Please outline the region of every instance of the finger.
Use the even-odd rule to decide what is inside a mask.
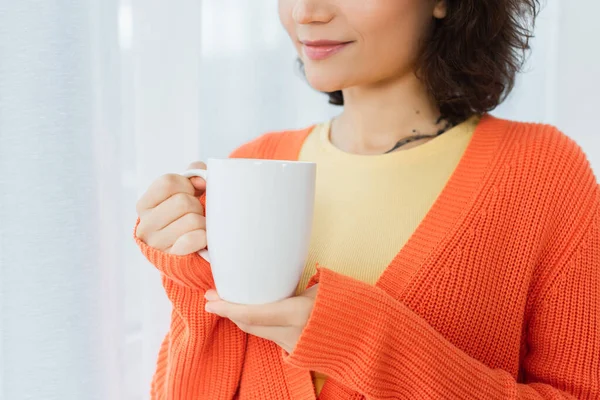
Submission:
[[[167,174],[153,182],[146,192],[139,200],[136,205],[136,210],[139,215],[157,206],[176,193],[186,193],[190,195],[194,195],[195,189],[190,180],[180,175],[174,174]]]
[[[184,256],[190,254],[195,253],[206,248],[207,244],[206,235],[206,231],[203,229],[199,229],[185,234],[178,238],[171,248],[168,252],[175,255]]]
[[[193,178],[189,178],[191,183],[195,189],[195,196],[199,197],[200,196],[206,191],[206,182],[203,178],[199,177],[191,177]]]
[[[230,303],[222,300],[207,303],[206,311],[211,312],[244,325],[263,326],[290,326],[292,321],[290,317],[294,311],[291,302],[282,301],[274,303],[262,305],[243,305]]]
[[[217,301],[221,300],[216,291],[212,289],[206,291],[205,296],[204,296],[206,300],[211,301]]]
[[[181,239],[186,234],[193,231],[206,229],[206,220],[204,216],[193,213],[187,213],[162,229],[155,232],[147,238],[146,242],[150,246],[159,249],[165,249],[171,246],[175,246],[175,243]]]
[[[291,352],[286,345],[285,345],[281,342],[276,340],[272,340],[276,345],[285,350],[287,351],[285,352],[291,353]]]
[[[189,164],[187,169],[202,169],[206,170],[207,168],[206,164],[204,162],[200,161],[195,161],[197,162],[191,162],[193,163]]]
[[[206,182],[203,178],[199,177],[191,177],[190,181],[196,190],[196,195],[199,195],[203,193],[206,189]],[[206,170],[207,167],[205,163],[203,162],[198,161],[198,162],[191,163],[188,167],[188,169],[201,169]]]
[[[147,232],[154,232],[162,229],[183,216],[189,213],[204,215],[204,209],[198,198],[187,193],[176,193],[160,204],[151,210],[142,218],[138,227],[138,232],[144,233]]]

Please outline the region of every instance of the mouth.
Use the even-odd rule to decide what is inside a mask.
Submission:
[[[340,52],[353,42],[346,42],[326,40],[318,40],[316,41],[301,41],[302,46],[304,54],[310,59],[315,61],[324,60]]]

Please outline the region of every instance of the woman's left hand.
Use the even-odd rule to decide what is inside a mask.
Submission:
[[[278,302],[262,305],[243,305],[231,303],[221,300],[215,290],[206,291],[205,297],[208,301],[205,308],[207,312],[212,313],[231,320],[244,332],[272,341],[289,353],[293,351],[307,322],[313,309],[318,286],[318,284],[308,289],[298,296],[282,300]]]

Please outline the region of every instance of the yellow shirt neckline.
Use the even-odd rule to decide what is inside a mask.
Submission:
[[[397,163],[413,163],[424,157],[432,156],[448,150],[448,146],[456,142],[459,137],[469,137],[477,125],[480,119],[480,116],[473,116],[462,123],[452,128],[443,134],[432,139],[418,146],[403,150],[395,151],[391,153],[375,155],[368,155],[349,153],[340,149],[333,144],[330,139],[330,135],[332,120],[319,124],[314,128],[318,130],[319,141],[322,148],[328,152],[330,157],[339,161],[349,161],[365,163],[385,163],[392,162],[397,165]]]

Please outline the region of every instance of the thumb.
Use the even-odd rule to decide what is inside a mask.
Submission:
[[[203,193],[206,189],[206,182],[203,178],[199,177],[191,177],[190,181],[196,190],[198,192]],[[207,168],[205,163],[200,161],[198,161],[190,164],[187,169],[201,169],[206,170],[206,167]]]
[[[300,294],[300,296],[312,298],[316,298],[317,293],[319,286],[319,284],[317,283],[304,291],[304,292]]]

